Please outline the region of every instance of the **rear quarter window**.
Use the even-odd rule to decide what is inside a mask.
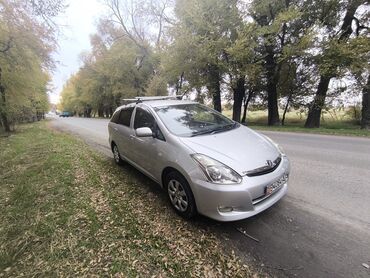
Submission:
[[[111,122],[114,123],[118,124],[119,117],[120,115],[120,110],[118,111],[116,111],[113,115],[111,119]]]

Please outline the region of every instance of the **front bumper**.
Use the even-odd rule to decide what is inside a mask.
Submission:
[[[282,160],[278,168],[274,171],[264,175],[252,177],[244,176],[242,183],[235,185],[221,185],[210,183],[201,179],[192,180],[192,187],[197,206],[198,212],[206,216],[219,221],[232,221],[244,219],[255,215],[265,210],[270,207],[282,198],[287,192],[288,186],[287,182],[281,186],[281,188],[265,199],[264,196],[265,188],[290,172],[290,163],[287,157],[283,156]]]

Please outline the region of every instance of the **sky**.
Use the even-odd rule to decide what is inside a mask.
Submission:
[[[61,33],[58,38],[59,47],[54,56],[54,57],[57,62],[57,66],[52,78],[52,90],[49,94],[50,101],[56,104],[59,100],[59,95],[64,84],[71,74],[77,72],[81,64],[79,60],[80,53],[90,50],[90,34],[94,33],[96,29],[96,23],[100,15],[104,13],[105,7],[101,0],[69,0],[67,2],[68,6],[64,14],[60,16],[57,21],[61,26]]]

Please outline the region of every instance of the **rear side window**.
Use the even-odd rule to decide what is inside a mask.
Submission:
[[[118,124],[120,113],[120,111],[116,111],[118,112],[115,112],[111,119],[111,122]]]
[[[130,108],[123,108],[120,112],[119,118],[118,120],[118,124],[124,125],[129,127],[130,125],[131,116],[134,108],[132,107],[128,107]]]

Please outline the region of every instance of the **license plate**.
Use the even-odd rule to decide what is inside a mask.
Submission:
[[[288,180],[288,175],[286,174],[284,174],[281,178],[270,185],[267,186],[266,189],[265,195],[268,196],[274,193],[280,189]]]

